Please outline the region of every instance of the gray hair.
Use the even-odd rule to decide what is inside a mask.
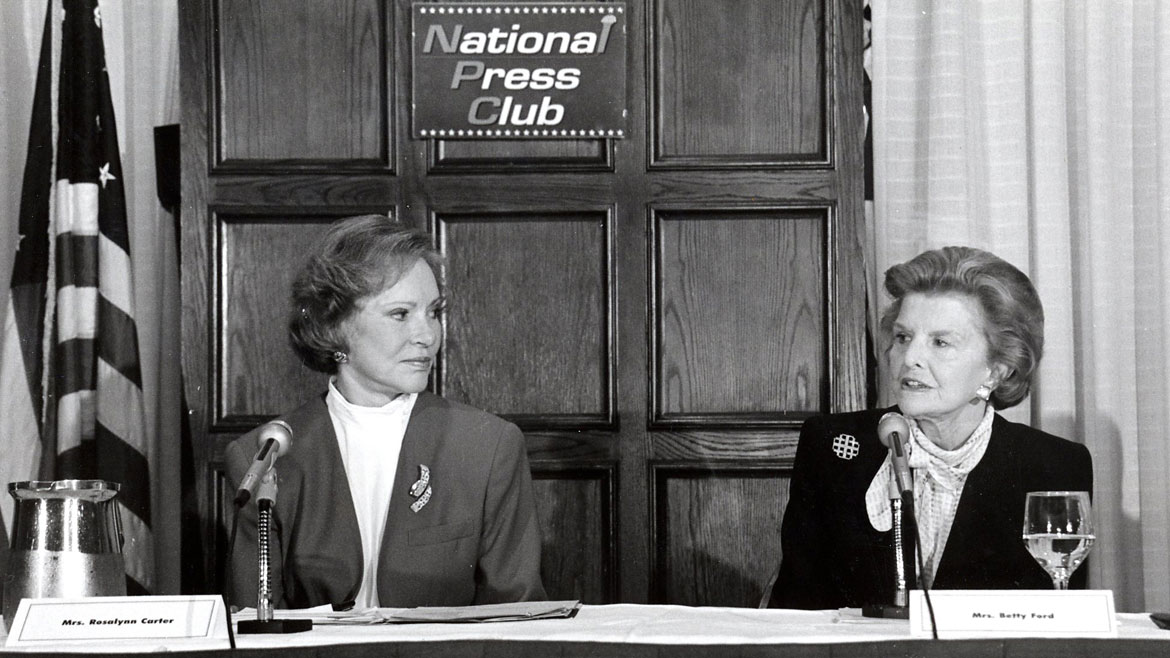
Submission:
[[[989,346],[989,360],[1006,368],[1006,373],[989,400],[996,409],[1005,409],[1016,405],[1028,395],[1034,374],[1042,357],[1044,337],[1044,313],[1039,297],[1030,279],[1016,267],[989,252],[969,247],[951,246],[924,252],[907,262],[893,266],[886,271],[884,285],[894,301],[883,313],[881,326],[884,336],[889,339],[903,299],[909,293],[956,293],[966,295],[977,302],[984,320],[984,334]]]

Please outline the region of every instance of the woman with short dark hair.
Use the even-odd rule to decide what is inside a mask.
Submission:
[[[425,391],[442,339],[442,259],[427,236],[375,214],[335,221],[294,281],[289,329],[291,345],[307,367],[330,375],[327,392],[280,417],[293,431],[292,449],[279,460],[279,500],[274,509],[269,555],[272,577],[272,598],[277,607],[301,608],[329,604],[362,608],[462,605],[544,599],[540,574],[540,541],[524,438],[517,426],[484,412]],[[234,604],[254,605],[257,591],[255,505],[248,505],[232,562]],[[229,444],[224,454],[230,479],[238,484],[252,462],[257,430]]]
[[[1018,404],[1028,393],[1043,350],[1043,309],[1032,283],[1020,270],[986,251],[964,247],[947,247],[926,252],[886,271],[885,288],[894,300],[881,319],[882,332],[889,345],[885,353],[898,411],[910,422],[909,454],[923,568],[921,583],[933,589],[1047,589],[1052,581],[1026,549],[1021,537],[1026,492],[1041,490],[1092,491],[1092,463],[1086,447],[1002,418],[994,412]],[[893,473],[889,452],[877,436],[878,421],[889,409],[813,417],[802,428],[782,531],[782,566],[770,603],[777,608],[839,608],[892,602],[895,583],[890,496]],[[1084,587],[1084,569],[1073,576],[1073,585]]]

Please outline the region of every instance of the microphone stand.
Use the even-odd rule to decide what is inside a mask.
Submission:
[[[258,572],[258,588],[256,612],[257,616],[256,620],[240,620],[237,625],[237,632],[247,634],[281,634],[307,631],[312,628],[312,619],[275,619],[271,598],[269,551],[269,535],[271,524],[272,509],[275,503],[277,489],[275,468],[269,468],[260,482],[256,496],[259,512],[257,526]]]
[[[862,614],[867,617],[895,619],[909,619],[908,582],[914,578],[915,569],[914,565],[915,543],[911,543],[907,550],[903,537],[908,535],[915,539],[917,535],[912,492],[899,493],[896,486],[891,486],[891,503],[893,539],[895,559],[895,587],[893,603],[863,605]]]
[[[893,518],[895,561],[895,579],[896,585],[894,601],[894,605],[900,609],[908,605],[907,582],[907,573],[905,553],[903,542],[903,500],[899,498],[891,501]]]

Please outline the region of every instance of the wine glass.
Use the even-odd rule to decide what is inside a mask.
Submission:
[[[1070,577],[1086,558],[1095,540],[1091,517],[1089,494],[1084,491],[1039,491],[1027,493],[1023,529],[1023,540],[1029,552],[1048,573],[1052,579],[1055,590],[1067,590]]]

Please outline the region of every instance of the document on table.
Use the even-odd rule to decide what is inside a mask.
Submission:
[[[424,622],[430,623],[451,622],[478,622],[517,621],[571,617],[575,615],[580,606],[580,601],[568,601],[525,602],[449,607],[421,607],[395,610],[386,620],[391,623]]]
[[[373,608],[361,610],[335,611],[329,605],[306,609],[274,610],[274,616],[278,619],[311,619],[315,625],[356,625],[406,623],[472,623],[531,620],[573,617],[580,607],[580,601],[576,600],[560,601],[541,601],[446,607],[386,608]],[[234,615],[235,620],[255,618],[255,608],[245,608]]]

